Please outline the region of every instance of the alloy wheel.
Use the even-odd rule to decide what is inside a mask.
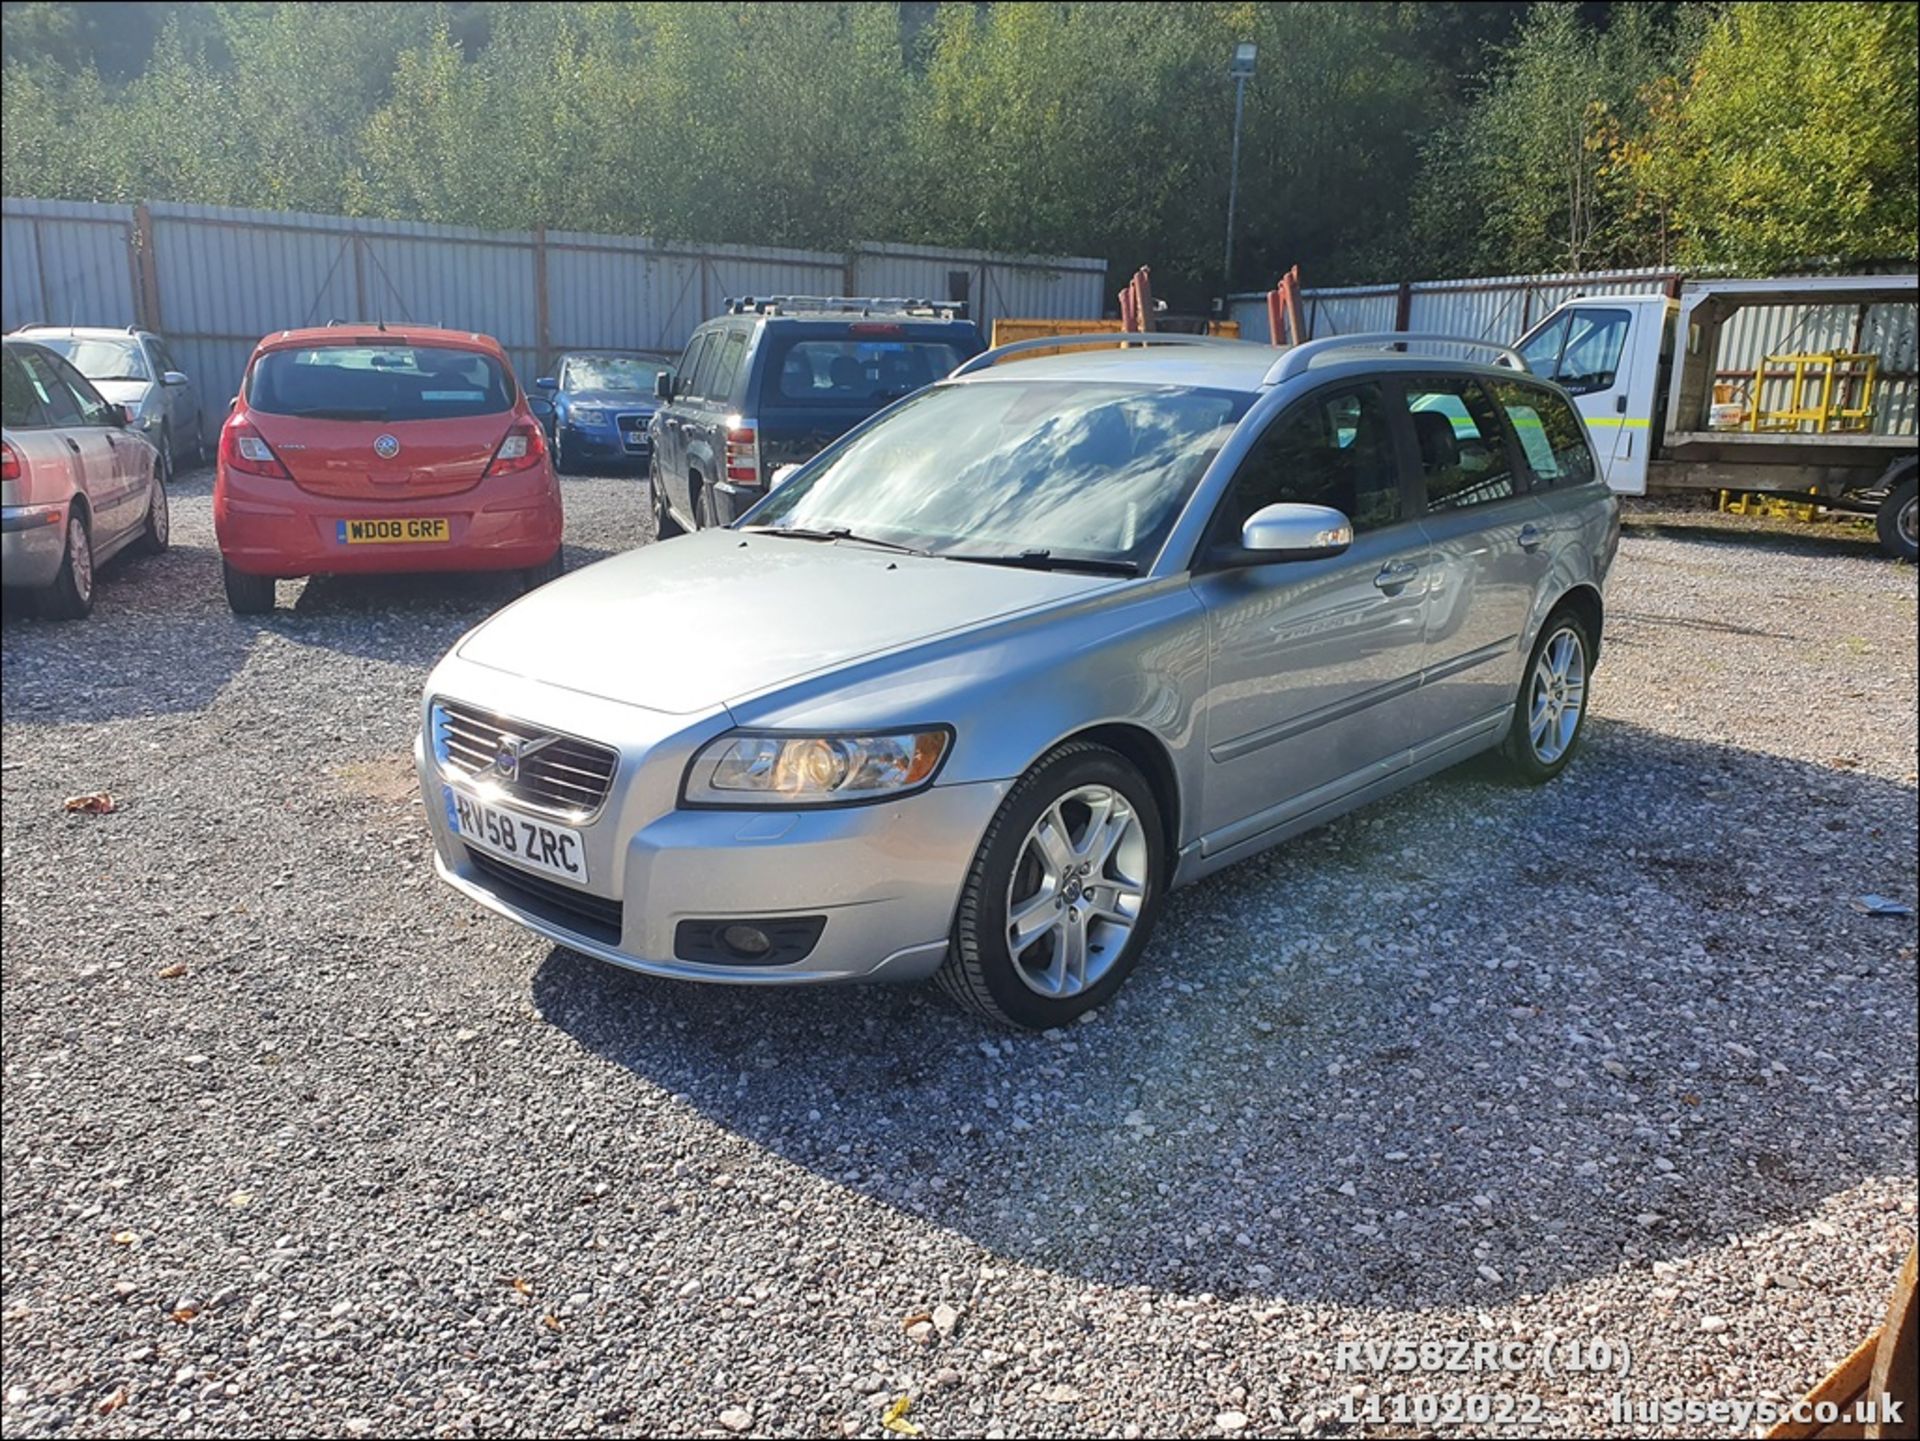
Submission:
[[[69,518],[67,540],[70,569],[75,593],[83,601],[91,600],[94,577],[90,543],[85,522],[76,514]]]
[[[1008,950],[1021,981],[1037,994],[1056,999],[1075,995],[1098,983],[1124,950],[1145,909],[1150,859],[1147,836],[1141,819],[1122,793],[1103,785],[1084,785],[1065,794],[1048,807],[1030,829],[1012,871],[1006,906]]]
[[[1551,636],[1538,655],[1529,690],[1529,741],[1535,758],[1544,765],[1553,765],[1567,752],[1578,729],[1584,706],[1587,668],[1584,643],[1577,629],[1564,624]]]
[[[1911,549],[1920,544],[1920,495],[1908,498],[1897,514],[1896,522],[1898,531],[1906,546]]]

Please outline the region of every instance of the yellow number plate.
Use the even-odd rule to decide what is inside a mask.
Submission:
[[[442,543],[450,541],[450,526],[447,518],[405,518],[401,519],[376,519],[342,520],[337,522],[337,540],[344,544],[393,543]]]

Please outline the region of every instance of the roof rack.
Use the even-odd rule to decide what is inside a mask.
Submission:
[[[922,298],[779,295],[763,297],[729,297],[724,301],[727,314],[763,314],[853,313],[868,316],[879,314],[908,314],[943,319],[968,319],[968,306],[966,301],[934,301]]]
[[[1375,332],[1369,333],[1320,337],[1289,348],[1269,370],[1263,381],[1264,386],[1276,386],[1304,374],[1322,357],[1342,351],[1388,347],[1402,348],[1411,343],[1460,346],[1496,352],[1501,362],[1518,371],[1530,373],[1530,368],[1519,352],[1506,344],[1480,339],[1401,332]]]
[[[1045,336],[1013,342],[981,353],[966,361],[951,373],[950,379],[983,370],[1014,356],[1039,350],[1058,350],[1121,345],[1138,346],[1239,346],[1242,342],[1220,337],[1156,332],[1100,331],[1073,335]]]

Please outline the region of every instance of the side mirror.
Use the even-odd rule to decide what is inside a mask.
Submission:
[[[1249,566],[1332,557],[1344,552],[1352,545],[1353,531],[1347,515],[1332,507],[1295,503],[1276,503],[1256,511],[1243,525],[1239,546],[1215,557],[1220,563],[1233,566]]]
[[[802,468],[802,463],[795,462],[782,465],[776,468],[772,473],[769,479],[769,490],[777,487],[790,478]]]
[[[114,425],[124,428],[131,427],[133,423],[133,411],[128,405],[117,403],[110,403],[108,407]]]
[[[671,373],[663,371],[657,374],[654,389],[655,397],[662,401],[671,401],[674,393],[674,379]]]
[[[535,380],[536,389],[552,391],[557,389],[557,380],[553,377],[542,377]]]
[[[189,378],[185,373],[174,370],[165,371],[162,380],[163,386],[170,387],[184,386],[190,383]]]

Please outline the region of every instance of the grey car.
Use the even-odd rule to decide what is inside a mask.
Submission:
[[[160,452],[164,480],[171,480],[181,460],[204,458],[204,436],[197,392],[188,375],[179,369],[166,341],[155,333],[130,326],[123,328],[57,326],[37,323],[22,327],[11,337],[30,341],[63,356],[109,401],[125,410],[128,428],[146,435]]]
[[[1167,892],[1477,754],[1498,749],[1525,780],[1544,782],[1567,765],[1579,742],[1620,520],[1575,408],[1510,350],[1498,366],[1383,352],[1400,335],[1309,342],[1286,351],[1182,336],[1049,338],[985,353],[836,441],[730,526],[648,546],[574,573],[507,608],[465,636],[428,678],[417,757],[441,877],[482,904],[569,948],[654,975],[749,984],[929,979],[986,1016],[1027,1027],[1055,1026],[1107,1000],[1141,959]]]

